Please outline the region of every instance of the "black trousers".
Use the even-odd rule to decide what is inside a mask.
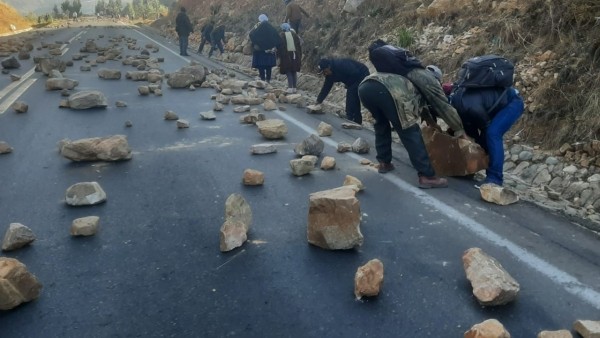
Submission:
[[[363,104],[371,113],[376,121],[374,125],[376,150],[377,153],[376,158],[381,162],[390,163],[392,159],[392,138],[391,133],[393,128],[398,134],[402,143],[407,151],[412,164],[420,176],[430,177],[435,176],[435,172],[431,164],[421,133],[420,126],[416,124],[408,128],[403,129],[399,119],[394,100],[390,93],[384,85],[374,80],[369,80],[364,82],[360,85],[358,90],[360,98]]]

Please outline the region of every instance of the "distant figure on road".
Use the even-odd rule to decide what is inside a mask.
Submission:
[[[210,50],[208,56],[211,57],[214,51],[219,50],[222,55],[224,51],[223,44],[225,36],[225,29],[223,25],[219,22],[216,28],[214,28],[210,34],[211,49]]]
[[[323,74],[325,78],[322,88],[317,98],[317,104],[321,104],[330,92],[335,82],[343,82],[346,88],[346,118],[358,124],[362,124],[361,105],[358,90],[359,85],[364,78],[369,75],[369,70],[367,66],[360,62],[347,58],[322,58],[319,62],[318,66],[320,70],[319,74]]]
[[[197,54],[202,54],[206,41],[208,44],[212,46],[211,38],[211,34],[213,30],[214,24],[213,19],[210,19],[207,23],[203,25],[200,32],[201,36],[201,41],[198,50]]]
[[[11,31],[14,31],[12,32],[16,31],[16,26],[14,24],[10,24],[10,26],[9,26]]]
[[[283,23],[281,26],[283,32],[280,33],[281,41],[280,45],[277,48],[277,55],[280,61],[279,66],[280,73],[287,76],[288,87],[287,92],[290,93],[296,93],[297,83],[297,73],[301,68],[302,51],[301,46],[300,39],[297,34],[293,31],[288,23]]]
[[[290,24],[291,28],[298,34],[300,34],[300,30],[302,15],[304,15],[309,18],[310,17],[308,13],[292,0],[283,0],[286,5],[286,15],[283,21]]]
[[[180,12],[176,18],[176,31],[179,37],[180,55],[184,56],[188,56],[187,52],[188,42],[189,35],[193,32],[193,27],[190,21],[188,16],[187,16],[185,7],[181,7]]]
[[[359,86],[358,92],[363,105],[370,111],[375,120],[374,128],[375,132],[376,157],[379,162],[378,172],[383,174],[395,169],[392,163],[392,128],[396,131],[409,156],[411,163],[418,173],[418,187],[423,188],[441,188],[447,186],[447,179],[436,177],[427,152],[421,133],[419,122],[422,110],[425,106],[420,94],[411,81],[400,75],[388,73],[375,73],[365,78]]]
[[[73,15],[73,20],[76,21],[77,21],[78,14],[76,13],[78,12],[74,12]]]
[[[258,68],[260,79],[269,83],[270,83],[272,69],[276,64],[276,59],[275,48],[280,45],[280,37],[276,29],[268,22],[268,18],[265,14],[261,14],[258,19],[260,20],[253,28],[249,34],[253,47],[252,68]]]

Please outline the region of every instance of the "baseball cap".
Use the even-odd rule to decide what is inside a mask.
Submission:
[[[321,58],[318,64],[319,72],[319,74],[323,72],[325,69],[330,68],[331,64],[331,62],[329,59],[325,58]]]

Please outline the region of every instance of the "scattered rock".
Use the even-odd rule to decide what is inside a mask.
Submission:
[[[483,252],[480,248],[472,248],[465,251],[462,258],[463,264],[467,279],[470,281],[473,288],[473,293],[481,305],[488,306],[502,305],[515,300],[520,289],[519,285],[502,266],[497,260]]]
[[[324,148],[324,143],[316,134],[312,134],[294,147],[294,151],[297,155],[301,156],[308,155],[312,155],[319,156],[322,152]]]
[[[31,243],[36,240],[36,238],[32,230],[28,227],[20,223],[11,223],[4,236],[2,244],[2,251],[10,251],[15,250],[30,244]]]
[[[179,119],[178,115],[174,112],[169,110],[170,111],[165,112],[164,117],[165,120],[177,120]]]
[[[323,170],[330,170],[334,169],[336,165],[336,161],[334,157],[328,156],[326,156],[322,159],[320,168]]]
[[[363,129],[362,125],[356,123],[350,122],[343,122],[341,125],[342,128],[346,129],[350,129],[361,130]]]
[[[277,106],[275,102],[269,99],[265,99],[267,100],[264,100],[263,107],[265,111],[270,111],[277,110]]]
[[[333,132],[333,128],[331,125],[324,122],[320,122],[317,128],[317,130],[318,136],[322,137],[331,136]]]
[[[225,205],[225,221],[220,230],[220,250],[223,252],[229,251],[241,246],[247,239],[247,233],[250,227],[252,220],[252,212],[246,200],[240,194],[232,194],[227,199]]]
[[[102,92],[93,90],[88,91],[82,91],[72,94],[68,99],[68,104],[71,109],[81,110],[93,108],[103,108],[107,107],[108,103],[107,99]]]
[[[351,147],[353,152],[360,154],[368,153],[370,149],[370,147],[367,141],[361,138],[357,138],[353,143]],[[338,145],[338,150],[339,148],[339,143]]]
[[[86,161],[113,161],[128,160],[132,158],[131,150],[128,144],[126,136],[122,135],[113,135],[113,136],[90,138],[82,139],[74,141],[65,141],[60,150],[60,154],[64,157],[75,162]]]
[[[572,334],[567,330],[559,330],[557,331],[541,331],[537,336],[537,338],[573,338]]]
[[[243,175],[243,179],[242,181],[244,185],[253,186],[259,185],[263,185],[264,183],[264,173],[260,171],[252,169],[245,169]]]
[[[495,319],[489,319],[485,321],[477,324],[476,324],[468,331],[464,333],[464,338],[511,338],[510,334],[504,327],[500,322]]]
[[[52,69],[48,75],[49,78],[64,78],[64,77],[60,71],[56,69]]]
[[[82,183],[77,183],[69,187],[66,192],[66,204],[73,206],[81,206],[94,205],[99,204],[106,201],[107,197],[105,192],[97,182],[80,182]]]
[[[363,296],[372,297],[377,296],[380,291],[384,276],[384,267],[382,263],[379,259],[372,259],[364,265],[358,268],[355,275],[354,284],[354,293],[357,300],[360,300]]]
[[[113,80],[117,80],[121,79],[121,71],[117,69],[114,69],[100,68],[97,73],[98,77],[102,79]]]
[[[0,154],[7,154],[12,152],[13,150],[13,149],[8,143],[4,141],[0,141]]]
[[[146,96],[150,94],[150,90],[148,86],[139,86],[138,89],[138,93],[143,96]]]
[[[342,153],[343,153],[347,152],[352,151],[352,145],[346,142],[339,142],[337,146],[337,152]]]
[[[250,111],[251,107],[249,105],[246,105],[242,106],[236,106],[233,110],[234,113],[240,113]]]
[[[44,58],[39,61],[40,68],[44,75],[49,76],[54,69],[58,70],[60,72],[64,72],[66,69],[66,64],[65,62],[58,59]]]
[[[519,200],[519,196],[513,191],[507,188],[493,184],[488,183],[480,185],[480,192],[482,199],[488,202],[493,203],[500,205],[507,205],[515,203]]]
[[[95,216],[89,216],[87,217],[80,218],[73,220],[72,225],[70,229],[70,234],[73,236],[91,236],[96,234],[98,228],[99,222],[99,217]]]
[[[301,176],[305,175],[309,173],[314,169],[315,163],[312,159],[310,159],[303,157],[304,158],[290,160],[290,167],[293,175],[296,176]]]
[[[1,61],[0,65],[1,63],[2,68],[7,69],[16,69],[20,68],[21,65],[17,59],[13,56],[12,56]]]
[[[91,66],[87,65],[81,65],[80,67],[80,71],[83,72],[87,72],[91,71]]]
[[[66,78],[50,78],[46,80],[46,90],[70,90],[78,86],[79,82],[75,80]]]
[[[269,119],[262,121],[257,121],[256,125],[260,134],[264,137],[268,139],[279,139],[284,138],[288,131],[287,126],[283,120],[277,119]]]
[[[208,112],[201,112],[200,115],[201,119],[204,120],[215,120],[216,118],[215,113],[211,111],[206,111]]]
[[[189,122],[187,120],[183,119],[179,119],[176,121],[177,127],[177,128],[181,129],[185,128],[189,128]]]
[[[132,122],[129,120],[127,120],[126,122],[125,120],[124,127],[128,128],[133,126]]]
[[[324,114],[324,112],[322,108],[322,105],[318,104],[316,105],[309,105],[306,107],[309,114]]]
[[[350,175],[346,175],[343,184],[343,186],[347,186],[352,185],[356,186],[359,192],[360,191],[364,190],[365,188],[363,184],[359,179],[355,177]]]
[[[215,103],[213,107],[213,111],[223,111],[224,107],[224,105],[223,104],[219,102],[215,102]]]
[[[251,124],[256,124],[256,122],[266,120],[266,116],[262,113],[256,112],[251,112],[240,117],[240,123]]]
[[[268,154],[277,152],[277,148],[272,144],[268,144],[264,143],[266,144],[256,144],[251,146],[251,148],[250,152],[255,155],[257,155]]]
[[[0,310],[9,310],[14,308],[23,303],[31,301],[38,298],[41,290],[42,286],[34,275],[29,272],[24,264],[15,259],[6,257],[0,257],[0,286]]]
[[[361,217],[360,204],[355,195],[357,188],[353,186],[346,186],[333,189],[312,193],[309,198],[309,207],[308,220],[307,239],[310,244],[329,250],[350,249],[360,246],[363,242],[363,236],[360,231],[360,225]]]
[[[21,76],[15,74],[11,74],[9,75],[12,82],[15,82],[21,80]]]
[[[28,104],[22,101],[17,101],[13,103],[12,108],[18,113],[26,113],[28,110]]]
[[[358,162],[362,165],[370,165],[373,163],[368,159],[363,158]]]
[[[600,321],[582,320],[577,320],[573,325],[573,329],[584,338],[596,338],[600,337]]]
[[[127,107],[127,103],[125,101],[119,100],[118,101],[117,100],[115,104],[116,106],[117,107],[121,107],[119,108]]]

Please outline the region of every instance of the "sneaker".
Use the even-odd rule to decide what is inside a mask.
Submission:
[[[289,88],[285,91],[289,94],[295,93],[294,92],[293,88]]]
[[[434,188],[444,188],[448,186],[448,182],[446,178],[440,178],[435,176],[431,177],[419,176],[418,183],[419,188],[425,189]]]
[[[378,171],[378,172],[383,174],[393,170],[395,169],[394,165],[391,163],[379,162]]]

